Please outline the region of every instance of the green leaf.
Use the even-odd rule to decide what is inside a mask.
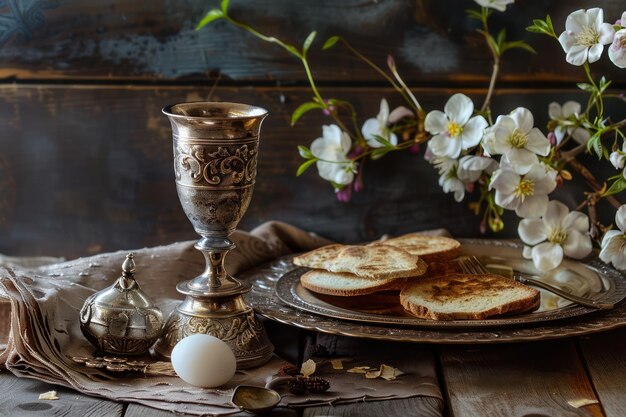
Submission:
[[[533,19],[533,25],[527,27],[526,30],[530,32],[544,34],[552,37],[557,38],[556,34],[555,34],[553,26],[552,21],[548,14],[545,21],[540,19]]]
[[[506,38],[506,31],[507,30],[503,29],[498,33],[496,40],[496,42],[500,48],[505,44]]]
[[[547,23],[540,19],[533,19],[533,25],[530,26],[525,29],[529,31],[537,33],[545,33],[548,31],[548,27]]]
[[[532,26],[527,26],[525,29],[526,31],[534,33],[545,33],[543,30],[534,25],[530,25]]]
[[[599,89],[600,93],[602,93],[611,85],[612,81],[608,80],[608,82],[604,76],[602,76],[599,82]]]
[[[211,9],[198,24],[194,30],[198,30],[210,23],[225,16],[224,12],[221,10],[215,9]]]
[[[334,46],[340,39],[340,37],[338,36],[332,36],[326,40],[322,48],[324,50],[328,49]]]
[[[314,156],[310,150],[310,149],[305,146],[301,145],[298,145],[298,150],[301,157],[308,160],[309,159],[314,158]]]
[[[316,31],[312,31],[307,37],[304,42],[302,50],[303,55],[305,55],[313,42],[316,36]]]
[[[604,196],[608,196],[619,193],[625,190],[626,188],[626,179],[622,176],[624,175],[620,175],[615,182],[613,182],[606,192],[602,195]]]
[[[595,87],[592,85],[588,83],[577,83],[577,87],[582,90],[590,93],[595,92]]]
[[[587,143],[587,148],[590,152],[592,150],[595,152],[599,159],[601,159],[604,153],[602,144],[601,139],[601,134],[600,132],[596,132],[589,140]]]
[[[373,159],[377,159],[385,155],[393,149],[389,148],[377,148],[372,152],[371,157]]]
[[[317,159],[315,158],[306,161],[300,165],[297,171],[296,176],[300,176],[301,175],[312,165],[316,162],[317,162]]]
[[[548,27],[549,31],[554,34],[554,30],[553,25],[551,18],[549,14],[546,15],[546,19],[545,21]]]
[[[386,148],[394,148],[394,145],[386,139],[383,137],[379,135],[374,135],[374,139],[379,143],[383,145]]]
[[[531,53],[537,53],[535,49],[524,41],[518,40],[520,41],[514,41],[506,43],[501,47],[501,53],[503,53],[507,50],[512,49],[522,49],[527,51]]]
[[[318,109],[324,107],[320,104],[315,102],[306,102],[302,104],[293,112],[291,119],[291,124],[292,126],[298,121],[300,117],[309,111],[313,109]]]
[[[226,14],[228,9],[229,3],[230,0],[222,0],[221,5],[221,9],[224,14]]]

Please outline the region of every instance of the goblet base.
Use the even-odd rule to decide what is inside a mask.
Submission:
[[[256,317],[252,308],[246,305],[243,296],[239,295],[219,298],[201,298],[189,296],[171,313],[165,325],[162,336],[154,347],[155,354],[162,359],[169,360],[173,347],[183,338],[196,333],[206,334],[219,338],[228,344],[234,352],[237,362],[237,369],[245,369],[261,365],[270,359],[274,348],[267,337],[263,325]]]

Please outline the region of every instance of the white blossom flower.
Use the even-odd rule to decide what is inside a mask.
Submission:
[[[457,171],[459,164],[458,160],[444,156],[435,156],[428,145],[425,155],[425,159],[431,163],[437,169],[440,176],[439,183],[445,193],[453,192],[455,200],[458,202],[462,201],[465,195],[465,185],[457,176]]]
[[[415,118],[415,113],[411,110],[406,107],[402,106],[399,106],[392,110],[388,118],[388,123],[396,123],[402,119],[405,118]]]
[[[612,263],[615,268],[622,270],[626,269],[626,205],[622,205],[617,211],[615,217],[615,222],[619,229],[606,232],[601,243],[602,248],[599,255],[601,260],[607,263]]]
[[[462,151],[478,145],[488,124],[482,116],[477,116],[471,117],[474,109],[474,105],[470,98],[462,94],[458,93],[452,96],[447,102],[444,108],[444,112],[437,110],[429,112],[425,119],[425,129],[430,133],[434,135],[429,142],[432,152],[438,156],[445,156],[455,159],[459,157]]]
[[[503,161],[509,165],[519,174],[526,174],[530,168],[538,163],[538,159],[537,155],[546,156],[550,150],[550,144],[548,140],[545,136],[538,128],[534,127],[534,119],[532,113],[526,108],[519,107],[511,112],[509,115],[502,115],[498,117],[493,127],[493,136],[492,153],[503,155]]]
[[[624,169],[625,165],[626,157],[626,142],[623,142],[621,151],[615,151],[610,154],[609,159],[612,165],[617,169]],[[624,179],[626,177],[626,168],[623,172]]]
[[[455,177],[455,170],[453,169],[447,173],[440,176],[438,183],[442,188],[445,193],[454,193],[454,197],[455,201],[460,202],[464,199],[465,193],[465,186],[462,181]]]
[[[578,118],[581,113],[581,107],[580,103],[573,101],[566,101],[562,107],[559,103],[553,102],[550,103],[548,112],[551,119],[556,121],[558,124],[554,131],[556,138],[556,145],[560,144],[566,133],[569,135],[580,144],[586,143],[590,137],[589,131],[579,126]]]
[[[347,133],[341,130],[338,125],[322,125],[323,132],[323,136],[313,141],[310,148],[313,155],[321,160],[316,162],[320,177],[336,184],[343,185],[351,183],[354,178],[354,163],[346,157],[351,147],[351,140]]]
[[[457,177],[466,184],[474,182],[479,179],[483,172],[487,172],[487,174],[491,174],[498,166],[497,162],[491,158],[482,156],[466,155],[459,159],[457,171]]]
[[[621,29],[615,33],[612,43],[608,50],[608,54],[610,59],[617,67],[622,68],[626,68],[626,29]],[[626,23],[626,11],[622,16],[622,22]]]
[[[397,135],[390,130],[388,126],[389,122],[389,105],[384,97],[381,101],[379,113],[376,118],[371,118],[366,120],[362,127],[362,134],[367,143],[371,147],[376,148],[384,146],[376,138],[376,136],[380,136],[395,146],[398,142]]]
[[[495,197],[495,203],[506,209],[515,210],[517,215],[524,218],[533,217],[539,217],[543,215],[547,209],[549,200],[548,196],[556,187],[556,172],[552,169],[539,163],[532,166],[528,173],[522,176],[518,174],[505,164],[493,174],[489,187],[496,190]]]
[[[519,224],[518,231],[520,238],[528,245],[534,246],[524,248],[524,257],[532,259],[536,268],[542,271],[549,271],[560,265],[564,255],[577,259],[585,258],[592,251],[592,243],[588,232],[589,228],[589,219],[584,213],[577,211],[570,212],[566,205],[558,201],[554,200],[548,203],[548,207],[542,218],[523,219]]]
[[[495,126],[490,126],[485,129],[483,137],[481,143],[485,156],[489,157],[496,154],[494,146],[495,142]]]
[[[497,10],[501,12],[504,12],[507,6],[508,5],[514,3],[515,0],[475,0],[476,3],[483,7],[496,9]]]
[[[566,53],[566,61],[573,65],[580,66],[587,62],[592,63],[598,61],[605,45],[609,44],[613,41],[613,37],[615,32],[611,24],[603,22],[603,10],[599,8],[592,8],[587,10],[580,9],[572,13],[567,17],[566,24],[566,29],[559,37],[559,41],[561,45]]]

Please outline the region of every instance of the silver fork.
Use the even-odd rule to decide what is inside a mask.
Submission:
[[[581,297],[571,294],[551,285],[535,279],[513,272],[513,278],[514,280],[523,284],[535,286],[543,289],[575,303],[585,306],[598,309],[607,310],[614,308],[614,304],[610,303],[597,301]],[[458,258],[458,262],[462,271],[469,274],[481,274],[489,272],[476,256],[463,256]]]

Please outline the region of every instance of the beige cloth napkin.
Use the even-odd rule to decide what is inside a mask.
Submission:
[[[203,389],[190,386],[176,377],[122,376],[76,364],[70,358],[74,356],[91,356],[94,350],[83,337],[79,327],[78,313],[85,299],[94,292],[110,285],[120,274],[125,250],[71,261],[32,268],[27,268],[10,265],[0,266],[0,287],[11,301],[11,324],[7,348],[0,356],[0,363],[17,376],[27,377],[70,387],[86,394],[104,397],[112,400],[139,403],[159,409],[199,415],[222,415],[239,411],[230,401],[233,387],[240,384],[264,386],[266,378],[275,374],[286,362],[276,357],[260,368],[238,372],[228,385],[219,389]],[[290,405],[383,398],[404,398],[420,395],[440,397],[432,360],[425,357],[402,371],[409,372],[392,383],[364,380],[361,375],[331,372],[328,376],[334,388],[322,396],[302,397],[284,395],[282,405]],[[144,290],[167,315],[182,298],[174,289],[177,282],[196,276],[204,269],[204,258],[193,246],[194,242],[183,242],[170,245],[134,251],[137,268],[136,278]],[[234,274],[283,255],[312,249],[330,243],[327,240],[280,222],[267,222],[249,233],[237,231],[232,238],[238,248],[227,257],[227,269]],[[354,352],[357,361],[368,360],[358,352]],[[320,375],[328,373],[321,370]]]

